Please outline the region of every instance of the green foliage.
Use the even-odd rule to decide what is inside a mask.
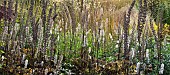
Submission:
[[[0,46],[5,47],[10,50],[0,50],[0,55],[4,54],[8,57],[2,62],[0,62],[0,69],[6,69],[5,72],[10,72],[16,74],[21,72],[28,73],[32,74],[32,70],[36,70],[36,72],[40,72],[37,70],[47,69],[50,71],[56,71],[61,74],[68,74],[69,71],[76,73],[76,75],[82,74],[86,75],[90,74],[94,75],[111,74],[117,75],[116,74],[124,75],[123,74],[131,73],[136,74],[136,63],[141,62],[143,66],[144,64],[153,65],[151,73],[142,67],[141,71],[145,71],[149,74],[154,75],[158,73],[161,63],[165,63],[164,74],[169,75],[170,69],[170,46],[169,42],[168,27],[163,28],[163,30],[167,31],[164,35],[163,40],[158,40],[162,38],[155,40],[155,36],[158,37],[158,35],[151,32],[152,31],[150,23],[148,18],[145,25],[144,23],[141,33],[141,42],[137,41],[138,37],[137,26],[135,26],[135,23],[131,25],[132,28],[127,29],[127,40],[124,40],[125,37],[123,27],[122,23],[126,21],[119,20],[123,22],[121,23],[117,19],[113,21],[112,16],[114,10],[113,6],[110,6],[104,3],[89,1],[81,3],[73,0],[73,3],[68,1],[60,2],[53,2],[49,1],[47,4],[47,8],[43,7],[42,1],[47,1],[45,0],[30,0],[26,1],[20,0],[18,6],[16,22],[7,22],[8,32],[3,28],[0,29],[0,34],[3,34],[0,41]],[[156,8],[147,13],[152,14],[151,17],[155,19],[160,19],[160,15],[157,14],[164,10],[163,18],[163,22],[167,23],[166,26],[169,24],[170,8],[168,1],[161,3],[157,5],[150,6]],[[25,64],[25,59],[29,60],[28,68],[24,68]],[[146,49],[150,50],[149,51],[149,62],[146,56]],[[31,1],[36,2],[32,10],[30,10],[31,5]],[[118,3],[124,2],[123,1],[116,3],[120,5],[115,9],[119,9],[123,6]],[[116,26],[112,26],[111,27],[112,23],[118,23],[119,28]],[[141,46],[141,50],[142,56],[139,55],[139,46]],[[132,58],[132,48],[134,48],[134,58]],[[160,59],[161,61],[158,60],[158,53],[161,53]],[[130,21],[130,15],[131,10],[127,13]],[[3,21],[2,19],[1,27],[5,27]],[[123,47],[125,42],[127,43],[127,47]],[[157,45],[161,45],[161,49],[158,49]],[[153,24],[157,26],[157,30],[154,30],[157,32],[159,25]],[[30,11],[34,11],[32,15],[30,15]],[[129,58],[125,60],[125,56],[129,56]],[[44,62],[43,66],[40,65],[43,60]],[[125,53],[125,49],[130,52]],[[114,27],[114,30],[108,31]],[[139,10],[137,3],[136,2],[136,6]],[[134,31],[130,33],[130,30],[134,30]],[[13,27],[12,24],[16,24]],[[26,55],[24,60],[24,54]],[[4,64],[5,61],[8,64]],[[60,71],[64,69],[64,72]],[[151,21],[151,23],[156,23],[154,22]],[[39,75],[38,73],[34,75]],[[107,3],[111,5],[113,4]],[[52,11],[50,14],[50,10]],[[113,33],[111,32],[116,31]],[[157,4],[157,2],[154,3]]]
[[[165,1],[163,5],[164,5],[164,9],[163,7],[164,10],[163,21],[163,23],[168,23],[166,24],[170,25],[170,2],[166,1]]]

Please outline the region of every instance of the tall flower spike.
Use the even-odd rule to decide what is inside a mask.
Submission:
[[[138,62],[136,68],[137,73],[139,74],[140,68],[140,62]]]
[[[57,55],[54,55],[54,64],[57,64],[57,59],[58,61],[57,57],[58,59]]]
[[[28,64],[28,60],[26,59],[25,61],[24,68],[27,68]]]
[[[41,65],[43,68],[44,62],[44,61],[41,61]]]
[[[159,74],[163,74],[164,68],[164,64],[162,62],[159,72]]]
[[[138,32],[138,40],[140,43],[140,38],[142,31],[143,25],[141,23],[142,19],[143,21],[142,16],[142,0],[139,0],[139,8],[138,21],[138,28],[137,26]]]
[[[129,30],[128,32],[129,29],[130,17],[133,6],[134,7],[136,0],[133,0],[133,1],[128,11],[127,16],[125,11],[124,18],[124,27],[123,25],[124,31],[124,55],[126,59],[127,57],[128,59],[127,54],[129,54],[128,43],[128,36]]]
[[[2,62],[5,58],[3,55],[1,58]]]
[[[149,49],[146,49],[146,57],[148,64],[149,62]]]
[[[110,32],[109,35],[109,36],[112,41],[113,41],[113,38]]]
[[[23,54],[23,56],[21,62],[23,62],[23,64],[26,56],[26,54]]]
[[[135,49],[133,48],[131,48],[131,58],[133,59],[135,55]]]
[[[138,40],[140,43],[140,39],[142,32],[142,30],[144,26],[143,24],[145,24],[146,18],[147,5],[147,1],[145,0],[144,1],[144,5],[142,7],[142,1],[144,0],[139,0],[139,8],[138,21]]]
[[[139,9],[138,20],[138,24],[137,28],[138,32],[138,37],[139,47],[138,45],[139,53],[139,59],[142,60],[142,57],[141,57],[143,53],[140,52],[142,52],[141,41],[141,35],[143,31],[144,26],[146,19],[145,21],[146,17],[146,14],[147,2],[146,0],[139,0]],[[143,3],[143,1],[144,1],[144,2]],[[145,5],[142,5],[143,4]]]

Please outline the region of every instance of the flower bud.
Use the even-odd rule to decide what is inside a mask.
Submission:
[[[24,66],[25,64],[24,68],[27,68],[28,62],[27,58],[25,61],[25,63]]]

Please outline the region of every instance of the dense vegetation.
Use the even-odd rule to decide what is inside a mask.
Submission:
[[[135,74],[144,75],[157,75],[161,74],[168,75],[170,74],[170,10],[170,0],[5,0],[0,2],[0,35],[0,74],[5,75],[51,75],[97,75],[137,75]]]

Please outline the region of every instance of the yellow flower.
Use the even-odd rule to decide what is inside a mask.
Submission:
[[[157,26],[155,22],[153,22],[153,26],[155,31],[158,31],[158,24]]]

